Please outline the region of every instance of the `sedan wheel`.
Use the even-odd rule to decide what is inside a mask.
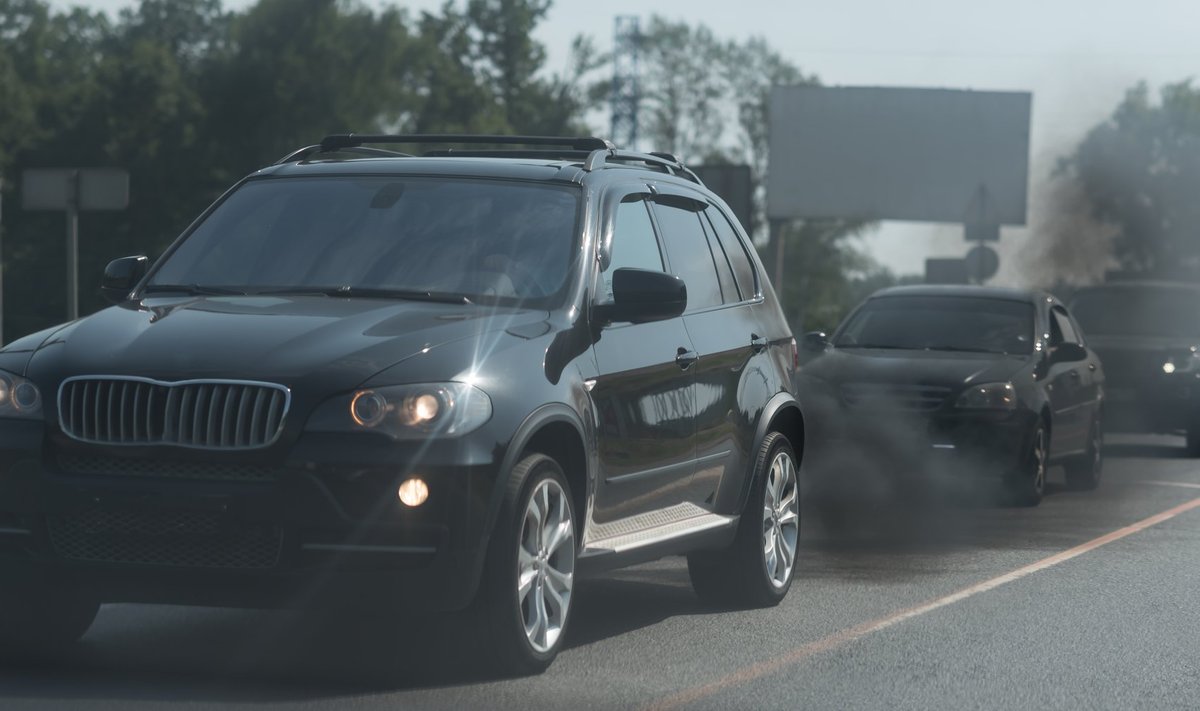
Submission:
[[[1049,455],[1048,448],[1048,440],[1045,425],[1039,422],[1031,436],[1029,446],[1022,466],[1010,474],[1007,483],[1008,492],[1014,504],[1021,506],[1037,506],[1041,501],[1045,492],[1046,476]]]

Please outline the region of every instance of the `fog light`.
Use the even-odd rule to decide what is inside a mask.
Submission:
[[[1169,374],[1173,374],[1176,370],[1176,365],[1172,362],[1168,361],[1163,364],[1162,369],[1164,373]]]
[[[416,507],[422,505],[428,499],[429,493],[429,489],[426,483],[420,478],[411,478],[404,481],[399,487],[398,494],[401,501],[406,505],[412,507]]]

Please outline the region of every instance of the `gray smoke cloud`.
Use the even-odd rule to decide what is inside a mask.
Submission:
[[[1068,173],[1050,176],[1031,196],[1029,237],[1017,252],[1017,274],[1023,286],[1047,288],[1057,285],[1083,286],[1103,281],[1106,271],[1116,266],[1113,250],[1113,240],[1118,231],[1116,226],[1096,220],[1091,213],[1091,207],[1078,181]]]

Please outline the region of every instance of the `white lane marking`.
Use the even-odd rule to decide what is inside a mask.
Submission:
[[[1166,486],[1196,489],[1200,489],[1200,484],[1187,482],[1166,481],[1158,480],[1144,480],[1137,483],[1147,485]]]
[[[715,695],[736,686],[770,675],[824,651],[849,643],[901,623],[1060,564],[1103,546],[1154,526],[1200,506],[1200,498],[1196,498],[1130,525],[1015,570],[965,588],[956,592],[836,633],[797,648],[776,658],[743,668],[707,684],[686,688],[645,707],[648,711],[664,711],[681,707]]]

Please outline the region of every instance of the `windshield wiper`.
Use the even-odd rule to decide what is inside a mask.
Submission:
[[[320,295],[343,298],[386,298],[456,304],[470,304],[474,303],[466,296],[461,294],[437,292],[342,286],[343,287],[294,287],[262,290],[254,293],[258,295]]]
[[[142,290],[143,294],[157,293],[178,292],[194,295],[246,295],[245,291],[224,287],[210,286],[195,284],[150,284]]]

